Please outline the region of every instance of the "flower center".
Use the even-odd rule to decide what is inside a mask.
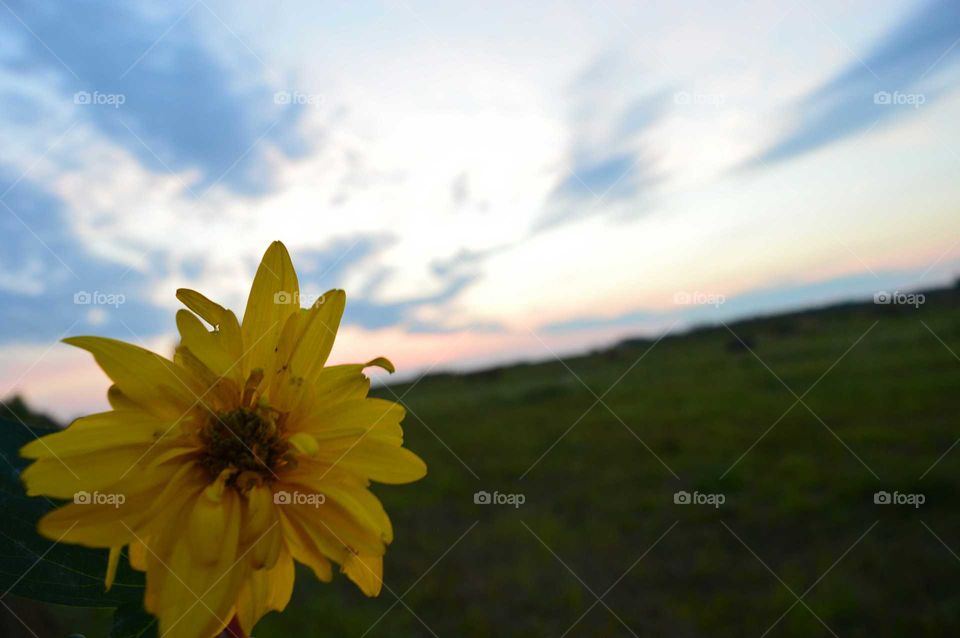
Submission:
[[[267,410],[255,408],[239,408],[212,416],[199,434],[204,447],[201,463],[215,480],[225,470],[233,470],[227,484],[244,489],[252,482],[260,483],[274,477],[278,469],[289,462],[288,454],[289,446],[282,436],[273,415]]]

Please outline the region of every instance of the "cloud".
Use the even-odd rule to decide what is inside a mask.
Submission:
[[[375,295],[369,295],[350,301],[345,317],[345,321],[371,330],[395,326],[407,327],[420,332],[442,332],[465,329],[463,325],[450,323],[445,316],[445,306],[453,301],[471,284],[479,278],[479,272],[451,268],[443,271],[434,270],[440,282],[439,290],[426,294],[409,296],[397,301],[378,301]],[[391,273],[387,272],[379,281],[379,285],[387,285]]]
[[[15,180],[13,171],[0,164],[0,234],[5,242],[0,257],[0,343],[19,342],[47,342],[64,336],[67,330],[74,334],[89,331],[93,325],[98,333],[134,341],[134,335],[151,335],[172,325],[160,318],[150,302],[142,293],[144,282],[143,276],[120,265],[91,255],[71,237],[62,202],[27,179]]]
[[[638,214],[643,199],[660,181],[652,158],[643,140],[643,135],[659,122],[665,113],[667,95],[634,86],[637,69],[627,65],[622,58],[608,55],[602,57],[589,66],[573,83],[569,91],[573,107],[569,119],[569,143],[565,163],[569,168],[559,180],[546,203],[544,212],[534,224],[535,233],[590,215],[603,214],[629,218]]]
[[[431,294],[408,298],[398,301],[381,302],[370,298],[353,299],[349,302],[344,318],[345,323],[359,326],[371,330],[396,326],[403,327],[416,326],[420,331],[443,332],[452,327],[442,320],[422,320],[416,318],[416,311],[425,308],[438,308],[455,298],[470,284],[476,279],[475,275],[457,275],[445,282],[439,291]],[[457,329],[463,328],[457,325]]]
[[[197,25],[203,16],[218,24],[204,3],[179,6],[163,12],[141,10],[141,5],[100,1],[57,3],[34,0],[12,0],[0,10],[0,35],[15,44],[0,50],[0,64],[8,72],[21,74],[23,84],[51,79],[64,103],[76,103],[75,116],[92,122],[100,132],[135,155],[140,162],[154,172],[199,170],[198,189],[220,183],[243,195],[259,194],[270,188],[272,175],[266,160],[267,144],[290,156],[302,155],[309,146],[295,131],[306,104],[277,103],[274,91],[258,78],[262,75],[260,62],[237,42],[238,53],[214,50]]]
[[[906,116],[928,106],[947,90],[933,83],[934,76],[943,73],[960,58],[960,5],[954,0],[936,0],[928,3],[887,34],[865,57],[854,62],[791,107],[796,123],[792,129],[768,148],[746,162],[743,168],[755,168],[788,160],[886,123],[898,116]]]

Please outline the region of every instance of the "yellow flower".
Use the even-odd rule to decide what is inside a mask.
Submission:
[[[393,365],[383,357],[364,364],[325,366],[346,303],[343,290],[329,291],[308,309],[300,309],[297,277],[285,247],[276,241],[266,251],[253,283],[242,324],[233,313],[193,290],[179,289],[177,296],[189,310],[180,310],[176,317],[181,340],[172,361],[134,345],[99,337],[77,337],[64,340],[91,353],[113,383],[107,394],[112,410],[79,418],[64,430],[27,444],[20,454],[35,461],[22,473],[29,494],[74,500],[40,519],[39,532],[54,540],[110,550],[105,584],[110,588],[122,548],[127,546],[130,565],[146,573],[145,608],[158,617],[163,638],[211,638],[235,617],[246,634],[270,610],[283,610],[292,595],[295,559],[310,567],[319,580],[330,581],[333,562],[370,597],[380,593],[385,546],[392,541],[392,525],[378,499],[367,489],[371,481],[396,484],[418,480],[427,473],[423,461],[402,446],[403,406],[367,396],[370,383],[362,369],[376,365],[393,373]]]

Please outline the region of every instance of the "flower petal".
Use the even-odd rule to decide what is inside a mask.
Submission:
[[[108,591],[110,590],[114,581],[119,563],[119,559],[122,546],[115,546],[110,548],[108,559],[108,564],[105,576],[105,590]]]
[[[204,390],[188,372],[173,362],[140,347],[113,339],[97,337],[71,337],[62,341],[92,353],[98,364],[126,397],[158,416],[177,418],[195,403],[197,395]]]
[[[325,485],[316,482],[311,485],[291,484],[284,482],[282,489],[292,494],[296,492],[310,494],[323,495],[324,499],[320,502],[294,501],[277,507],[283,513],[293,517],[312,535],[322,534],[326,539],[332,537],[334,545],[353,550],[382,555],[385,551],[382,531],[370,515],[354,500],[349,498],[345,491],[330,484]],[[339,548],[332,554],[323,551],[330,558],[342,564],[347,557]]]
[[[228,310],[222,306],[210,300],[202,294],[191,289],[181,288],[176,291],[176,297],[185,305],[213,327],[216,328],[221,324]]]
[[[287,550],[284,548],[273,568],[257,570],[247,579],[237,601],[237,614],[241,627],[247,635],[251,635],[256,624],[270,610],[281,611],[286,608],[292,594],[295,576],[293,559]]]
[[[299,336],[289,365],[296,375],[313,380],[323,368],[332,349],[346,303],[346,296],[343,290],[335,289],[327,292],[307,310],[303,311],[303,319]]]
[[[147,550],[145,544],[139,541],[133,541],[128,547],[128,559],[130,566],[134,569],[142,572],[146,571],[147,565]]]
[[[170,422],[140,410],[115,410],[91,415],[79,418],[62,431],[47,435],[24,446],[20,451],[21,456],[33,459],[63,457],[97,452],[112,447],[143,446],[145,448],[168,433],[173,434]],[[84,468],[77,468],[79,473]]]
[[[242,549],[248,554],[251,566],[256,570],[268,569],[274,566],[282,550],[283,540],[279,519],[273,499],[273,490],[264,486],[254,486],[247,492],[242,531],[240,540]]]
[[[419,457],[409,450],[368,434],[356,441],[349,437],[322,442],[321,450],[312,460],[328,463],[357,473],[370,480],[388,484],[402,484],[416,481],[424,477],[427,471],[426,465]]]
[[[147,596],[150,606],[149,610],[158,617],[160,634],[167,638],[210,638],[223,630],[233,616],[239,593],[250,573],[246,562],[238,559],[238,541],[240,529],[240,496],[233,490],[225,490],[220,504],[226,511],[211,534],[218,534],[222,542],[221,550],[216,553],[212,562],[198,562],[189,543],[183,542],[183,526],[194,510],[195,503],[186,502],[179,515],[170,519],[161,536],[148,545]],[[207,495],[200,493],[193,500],[208,499]]]
[[[401,404],[387,400],[375,398],[366,398],[338,402],[331,405],[317,402],[309,413],[305,410],[289,423],[291,430],[302,431],[322,436],[333,431],[359,430],[372,436],[389,438],[398,445],[402,443],[403,431],[400,425],[407,411]]]
[[[181,309],[176,313],[176,322],[181,338],[181,344],[189,348],[215,375],[228,377],[238,384],[241,383],[242,369],[232,352],[228,350],[220,333],[207,330],[198,317],[189,311]]]
[[[280,241],[274,241],[265,253],[255,276],[248,299],[241,328],[243,343],[248,350],[246,356],[247,371],[259,368],[268,372],[281,331],[288,317],[292,314],[299,312],[299,288],[295,271],[286,248]]]
[[[198,469],[191,464],[167,464],[158,466],[147,472],[132,472],[128,478],[115,486],[109,487],[101,493],[111,497],[122,496],[122,500],[97,498],[95,493],[86,492],[83,498],[47,513],[38,522],[37,529],[44,537],[94,547],[109,547],[125,545],[137,540],[136,535],[149,536],[151,528],[164,523],[170,511],[178,509],[181,501],[202,489]],[[135,558],[131,552],[131,562]]]
[[[109,491],[112,486],[122,481],[124,492],[142,483],[153,484],[151,468],[153,457],[158,451],[159,445],[150,451],[145,445],[138,445],[103,449],[64,457],[55,456],[38,459],[21,473],[21,478],[25,485],[28,496],[47,496],[55,498],[71,499],[79,492]]]
[[[209,412],[218,413],[229,409],[237,405],[240,400],[241,394],[240,388],[233,378],[219,375],[213,371],[185,345],[178,345],[175,350],[174,361],[183,368],[191,372],[205,390],[196,397],[196,402]]]
[[[234,490],[225,490],[219,499],[211,498],[206,489],[195,501],[193,508],[188,519],[187,534],[195,563],[208,565],[217,563],[221,554],[236,555],[239,536],[228,532],[234,528],[239,530],[241,521],[241,508]]]
[[[311,568],[316,578],[324,582],[330,582],[332,578],[332,567],[329,559],[339,560],[346,560],[349,550],[325,530],[306,525],[296,514],[280,508],[279,514],[283,535],[287,545],[293,557],[301,563]]]
[[[346,563],[342,566],[341,571],[349,577],[361,590],[367,597],[375,597],[379,595],[383,584],[383,557],[378,555],[352,554]]]

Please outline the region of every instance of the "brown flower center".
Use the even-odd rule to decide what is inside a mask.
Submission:
[[[276,420],[269,410],[258,408],[238,408],[228,412],[212,415],[199,434],[204,450],[200,462],[209,473],[212,479],[216,479],[224,470],[234,470],[226,484],[245,489],[252,482],[259,483],[273,479],[280,468],[290,462],[289,455],[289,445],[282,436]]]

